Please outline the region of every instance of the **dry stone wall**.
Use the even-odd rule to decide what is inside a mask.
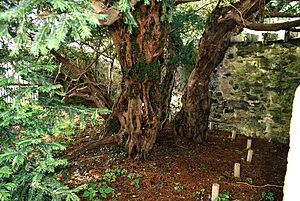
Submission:
[[[210,119],[215,128],[230,131],[234,130],[244,135],[263,138],[283,142],[288,142],[289,136],[289,125],[291,117],[293,95],[297,87],[300,83],[300,42],[295,40],[288,43],[278,42],[274,42],[266,44],[258,43],[234,43],[229,49],[223,63],[211,77],[211,89],[213,93],[213,101]]]

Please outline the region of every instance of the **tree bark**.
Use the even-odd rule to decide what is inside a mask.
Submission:
[[[216,7],[212,13],[212,17],[206,28],[198,45],[198,52],[196,65],[188,79],[188,84],[184,95],[182,99],[183,101],[183,107],[179,114],[175,119],[176,132],[181,132],[184,130],[188,138],[191,138],[195,141],[201,143],[205,142],[207,137],[206,134],[211,105],[211,95],[209,89],[210,76],[213,71],[222,61],[229,46],[231,36],[238,34],[242,31],[242,25],[235,19],[242,16],[243,19],[252,19],[259,9],[259,0],[254,1],[246,0],[229,6],[221,8]]]
[[[123,75],[122,92],[119,98],[113,107],[112,114],[108,121],[104,134],[99,141],[92,144],[92,147],[96,147],[102,144],[110,143],[113,141],[124,144],[130,156],[137,159],[142,158],[151,150],[155,142],[157,134],[162,117],[161,111],[162,99],[162,94],[158,85],[161,79],[161,67],[159,59],[162,55],[165,44],[166,27],[164,23],[160,21],[160,17],[163,15],[161,1],[151,0],[150,5],[144,5],[144,2],[132,1],[135,8],[134,15],[138,25],[138,28],[133,28],[132,33],[128,33],[128,28],[120,18],[119,14],[108,16],[105,22],[99,22],[103,25],[110,25],[110,32],[112,36],[116,50],[117,56],[122,68]],[[254,20],[259,9],[259,4],[260,0],[241,0],[240,2],[229,4],[229,6],[220,8],[219,3],[212,13],[211,18],[198,45],[198,53],[196,65],[189,78],[188,83],[183,99],[183,107],[179,114],[175,119],[176,131],[179,132],[185,130],[188,136],[198,142],[204,142],[206,139],[206,134],[208,119],[210,111],[211,97],[209,90],[209,81],[212,71],[221,63],[228,48],[231,36],[238,34],[247,23]],[[101,10],[101,1],[94,1],[95,7],[95,11],[99,13],[104,13],[109,12]],[[86,146],[77,153],[82,153],[89,148]],[[172,83],[173,74],[166,83]],[[183,0],[176,3],[183,3],[188,1]],[[266,5],[270,0],[265,0]],[[163,96],[169,98],[165,93]],[[96,2],[100,2],[99,6]],[[164,112],[163,117],[166,116]]]
[[[128,33],[128,27],[120,20],[113,24],[110,28],[110,32],[114,42],[118,58],[121,65],[124,79],[121,94],[113,108],[112,113],[112,118],[118,119],[120,127],[116,134],[120,144],[125,138],[125,147],[130,157],[137,159],[144,158],[154,145],[161,119],[161,109],[160,105],[161,97],[159,86],[161,72],[161,68],[159,60],[164,48],[165,28],[166,27],[160,19],[162,12],[161,2],[155,0],[151,0],[150,5],[146,5],[142,2],[137,3],[135,7],[136,12],[134,12],[138,27],[133,29],[132,33]]]
[[[70,83],[70,88],[72,89],[64,89],[66,90],[66,94],[63,99],[64,102],[67,102],[70,98],[75,97],[82,98],[93,103],[97,108],[105,107],[109,109],[111,109],[113,105],[113,101],[111,99],[109,95],[106,87],[102,85],[97,83],[89,78],[88,73],[89,72],[80,72],[80,69],[76,66],[71,63],[68,59],[64,57],[56,51],[55,50],[51,50],[50,52],[58,61],[62,63],[71,74],[72,76]],[[79,83],[80,82],[81,83],[81,87],[78,86],[78,84],[73,84],[72,81],[74,80]]]
[[[178,63],[174,63],[173,60],[178,57],[179,53],[180,55],[181,46],[183,46],[182,40],[178,41],[177,38],[180,38],[178,33],[174,32],[169,34],[166,50],[164,54],[163,60],[164,62],[164,66],[161,84],[162,91],[161,98],[161,117],[162,121],[160,126],[160,130],[162,130],[167,126],[169,125],[170,121],[170,115],[169,117],[171,110],[170,105],[172,97],[174,86],[175,88],[175,79],[178,66]]]

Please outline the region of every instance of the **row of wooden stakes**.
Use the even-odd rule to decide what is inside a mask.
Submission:
[[[211,201],[215,201],[218,198],[219,194],[220,185],[218,183],[214,183],[213,182],[212,187]],[[247,153],[247,157],[246,161],[250,163],[251,163],[253,156],[253,150],[251,149],[252,143],[252,139],[247,139],[247,143],[246,150],[248,151]],[[240,178],[240,163],[235,163],[234,166],[234,177],[236,178]],[[236,136],[236,131],[234,130],[233,129],[231,139],[234,140],[235,140]]]

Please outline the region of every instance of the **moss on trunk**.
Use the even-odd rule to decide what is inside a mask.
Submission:
[[[113,38],[117,53],[122,69],[124,81],[121,94],[113,109],[112,116],[120,121],[120,128],[117,134],[118,139],[125,139],[125,147],[129,154],[133,158],[143,158],[152,148],[155,142],[159,125],[160,125],[161,111],[160,105],[161,97],[159,86],[161,71],[161,67],[159,62],[159,58],[163,52],[165,35],[165,28],[160,19],[162,12],[162,7],[161,2],[152,0],[149,6],[141,2],[136,5],[136,10],[140,11],[135,13],[135,18],[138,23],[138,27],[134,28],[131,34],[129,33],[125,24],[121,21],[116,22],[110,29],[111,34]]]

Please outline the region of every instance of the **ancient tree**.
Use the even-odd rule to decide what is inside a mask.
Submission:
[[[170,100],[174,78],[174,64],[167,66],[167,78],[162,82],[162,67],[168,57],[165,52],[170,46],[170,34],[177,31],[169,28],[169,17],[174,6],[185,3],[198,2],[197,0],[150,0],[138,1],[134,0],[106,1],[102,0],[82,1],[72,1],[54,0],[45,2],[25,0],[21,2],[17,1],[7,1],[0,3],[2,13],[0,17],[1,27],[0,36],[5,37],[7,41],[13,41],[11,55],[17,55],[21,52],[25,55],[32,55],[36,58],[45,58],[58,60],[83,86],[70,89],[66,95],[66,99],[77,96],[93,102],[98,107],[105,106],[112,109],[112,113],[106,124],[106,128],[99,136],[99,140],[78,149],[73,153],[79,154],[102,144],[115,143],[123,144],[131,157],[136,159],[143,158],[152,148],[155,143],[158,132],[167,115],[167,107]],[[284,8],[294,1],[285,0],[272,1],[266,0],[242,0],[233,2],[220,0],[213,3],[214,8],[210,14],[204,31],[196,49],[197,55],[194,68],[189,77],[183,100],[183,108],[177,116],[175,121],[178,132],[188,133],[187,136],[198,142],[205,141],[211,102],[209,87],[210,76],[212,72],[222,61],[229,46],[231,36],[238,34],[245,27],[256,30],[278,30],[282,29],[291,30],[300,25],[300,19],[284,23],[264,24],[264,16],[300,16],[293,10],[289,13],[283,13]],[[122,71],[121,94],[113,105],[102,85],[91,78],[88,73],[72,63],[60,50],[64,48],[63,43],[70,45],[75,42],[82,41],[95,36],[95,32],[100,32],[103,25],[108,28]],[[170,50],[169,54],[176,55],[176,51]],[[265,10],[265,6],[269,6],[267,15]]]
[[[117,132],[113,134],[120,144],[125,138],[125,147],[129,155],[136,158],[141,158],[151,150],[155,142],[161,118],[161,109],[160,105],[161,97],[161,90],[159,84],[161,76],[161,64],[159,59],[163,52],[165,45],[166,31],[167,23],[160,18],[163,14],[162,2],[151,0],[148,6],[143,2],[136,3],[133,15],[137,25],[136,27],[128,27],[121,19],[117,19],[109,28],[115,47],[118,59],[122,69],[123,76],[122,91],[113,108],[110,119],[117,119],[119,124]],[[112,21],[107,19],[101,22],[105,23]],[[101,8],[96,7],[97,12],[101,12]],[[97,6],[98,2],[93,2]],[[131,31],[127,30],[131,28]]]
[[[108,25],[122,69],[123,77],[122,90],[121,94],[113,108],[111,117],[108,122],[108,126],[113,121],[114,131],[113,136],[111,136],[111,129],[107,129],[103,136],[102,140],[94,144],[95,146],[112,142],[125,143],[125,147],[131,157],[138,158],[143,158],[152,148],[155,142],[159,127],[161,126],[161,111],[166,111],[166,108],[162,108],[163,102],[161,95],[163,89],[169,88],[168,93],[172,93],[170,82],[162,88],[159,86],[161,75],[161,67],[160,58],[166,45],[165,43],[167,35],[167,22],[160,19],[163,14],[162,3],[152,0],[148,6],[143,2],[131,2],[135,9],[133,16],[137,23],[137,27],[132,27],[131,33],[128,30],[128,24],[125,24],[119,12],[115,7],[103,8],[103,2],[99,1],[94,1],[95,11],[99,13],[109,13],[108,18],[99,21],[101,25]],[[183,106],[176,118],[176,123],[177,131],[187,133],[187,137],[201,143],[206,140],[207,125],[210,112],[211,98],[209,88],[210,76],[213,70],[220,65],[229,46],[231,37],[240,33],[245,27],[255,30],[271,30],[290,29],[300,24],[298,20],[290,22],[271,24],[267,24],[263,23],[264,13],[264,9],[268,1],[252,0],[244,0],[234,3],[223,3],[219,1],[213,10],[197,47],[197,55],[195,67],[189,77],[186,90],[183,99]],[[187,3],[190,1],[174,1],[175,6],[182,3]],[[277,15],[280,10],[277,5],[274,9]],[[171,65],[169,67],[170,72],[174,72]],[[287,4],[281,3],[282,8]]]
[[[270,1],[250,0],[242,0],[238,2],[229,4],[228,6],[220,6],[220,0],[213,11],[210,20],[207,25],[198,45],[198,52],[196,65],[189,78],[183,101],[183,107],[179,115],[176,119],[177,132],[181,132],[183,130],[187,131],[188,137],[193,139],[198,142],[204,142],[206,138],[207,127],[211,104],[211,96],[209,90],[209,82],[212,71],[220,65],[229,46],[231,37],[241,32],[243,28],[248,28],[254,30],[275,31],[283,29],[291,29],[296,26],[299,26],[300,22],[299,20],[289,22],[268,24],[261,22],[263,21],[265,5]],[[290,3],[286,1],[279,4],[283,7]],[[276,6],[277,14],[279,15],[280,6]]]

